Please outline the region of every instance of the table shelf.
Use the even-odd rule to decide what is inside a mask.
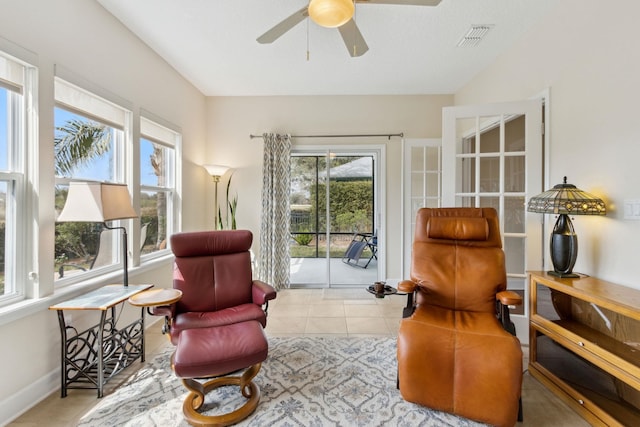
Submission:
[[[68,389],[97,389],[98,397],[103,397],[104,384],[138,359],[144,361],[144,312],[142,308],[140,317],[131,323],[120,328],[117,327],[116,306],[122,303],[132,296],[151,288],[154,285],[131,285],[127,287],[120,285],[108,285],[72,299],[50,306],[49,309],[57,311],[61,335],[61,397],[66,397]],[[64,310],[86,310],[97,311],[101,314],[99,323],[81,332],[65,321]]]
[[[531,272],[530,277],[530,372],[565,401],[593,425],[640,425],[640,308],[640,291],[606,282],[592,277],[583,277],[575,279],[558,278],[543,272]]]

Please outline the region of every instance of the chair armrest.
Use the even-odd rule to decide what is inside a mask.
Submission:
[[[175,304],[171,304],[173,305],[162,306],[158,306],[150,307],[149,313],[156,316],[162,316],[170,318],[173,318],[175,313]]]
[[[266,283],[259,280],[254,280],[252,288],[252,298],[254,303],[261,306],[268,301],[276,298],[277,293],[275,289],[270,285]]]
[[[417,283],[410,280],[403,280],[398,283],[397,288],[400,292],[407,293],[411,293],[415,292],[418,287]]]
[[[507,306],[511,306],[522,305],[523,301],[521,296],[517,293],[512,291],[501,291],[496,294],[496,299],[503,305]]]
[[[509,307],[523,304],[522,303],[522,297],[518,293],[511,291],[501,291],[496,294],[496,313],[500,322],[505,330],[517,337],[514,323],[511,321],[509,313]]]

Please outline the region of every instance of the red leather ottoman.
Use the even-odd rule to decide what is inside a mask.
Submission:
[[[199,426],[214,425],[229,425],[234,424],[247,417],[255,410],[260,398],[259,388],[252,380],[257,374],[268,353],[268,343],[261,324],[257,321],[252,320],[234,324],[216,327],[187,329],[181,332],[171,363],[175,373],[190,392],[183,404],[183,410],[185,417],[190,424]],[[212,416],[203,415],[197,412],[204,402],[206,394],[214,389],[226,385],[239,385],[243,396],[248,399],[244,405],[234,411],[227,414]],[[241,376],[219,376],[247,368]],[[219,377],[202,383],[193,378]]]

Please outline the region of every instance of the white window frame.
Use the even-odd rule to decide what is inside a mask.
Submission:
[[[127,184],[132,195],[132,160],[131,151],[133,113],[124,101],[87,82],[76,83],[67,78],[67,72],[62,72],[63,78],[57,75],[54,80],[54,88],[55,106],[116,128],[122,130],[122,137],[115,140],[113,156],[115,161],[114,180],[110,182]],[[91,270],[54,280],[54,288],[58,289],[94,278],[121,271],[123,259],[118,262],[95,270]],[[65,184],[74,181],[86,181],[86,179],[79,179],[64,177],[56,177],[54,185]],[[114,222],[113,226],[125,226],[130,234],[133,227],[133,220],[122,220]],[[114,233],[113,247],[121,247],[121,233]],[[132,242],[129,241],[128,253],[131,253]]]
[[[140,118],[140,140],[144,139],[163,146],[173,151],[173,157],[169,172],[171,183],[165,186],[143,185],[140,178],[140,191],[163,192],[167,194],[166,244],[165,248],[140,256],[140,265],[170,254],[170,247],[169,236],[180,231],[181,195],[180,196],[181,180],[182,137],[180,129],[147,111],[142,111]],[[139,251],[141,244],[137,246]]]
[[[8,46],[3,43],[0,47],[0,87],[7,90],[7,169],[0,171],[0,181],[7,183],[5,243],[5,291],[0,297],[0,308],[22,301],[26,298],[38,296],[39,290],[30,285],[37,281],[36,257],[37,251],[36,239],[38,234],[36,227],[29,227],[30,224],[36,224],[34,195],[37,194],[37,168],[32,166],[37,156],[37,91],[38,71],[32,62],[24,61],[4,50]]]

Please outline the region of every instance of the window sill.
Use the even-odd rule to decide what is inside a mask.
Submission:
[[[54,294],[40,298],[26,299],[0,308],[0,326],[2,326],[48,309],[50,306],[88,292],[105,285],[113,283],[116,281],[121,281],[122,274],[120,270],[110,272],[100,276],[91,278],[78,283],[66,286],[56,290]],[[154,258],[137,267],[130,269],[130,275],[147,271],[155,268],[160,265],[173,260],[173,255],[170,251],[166,255]]]

